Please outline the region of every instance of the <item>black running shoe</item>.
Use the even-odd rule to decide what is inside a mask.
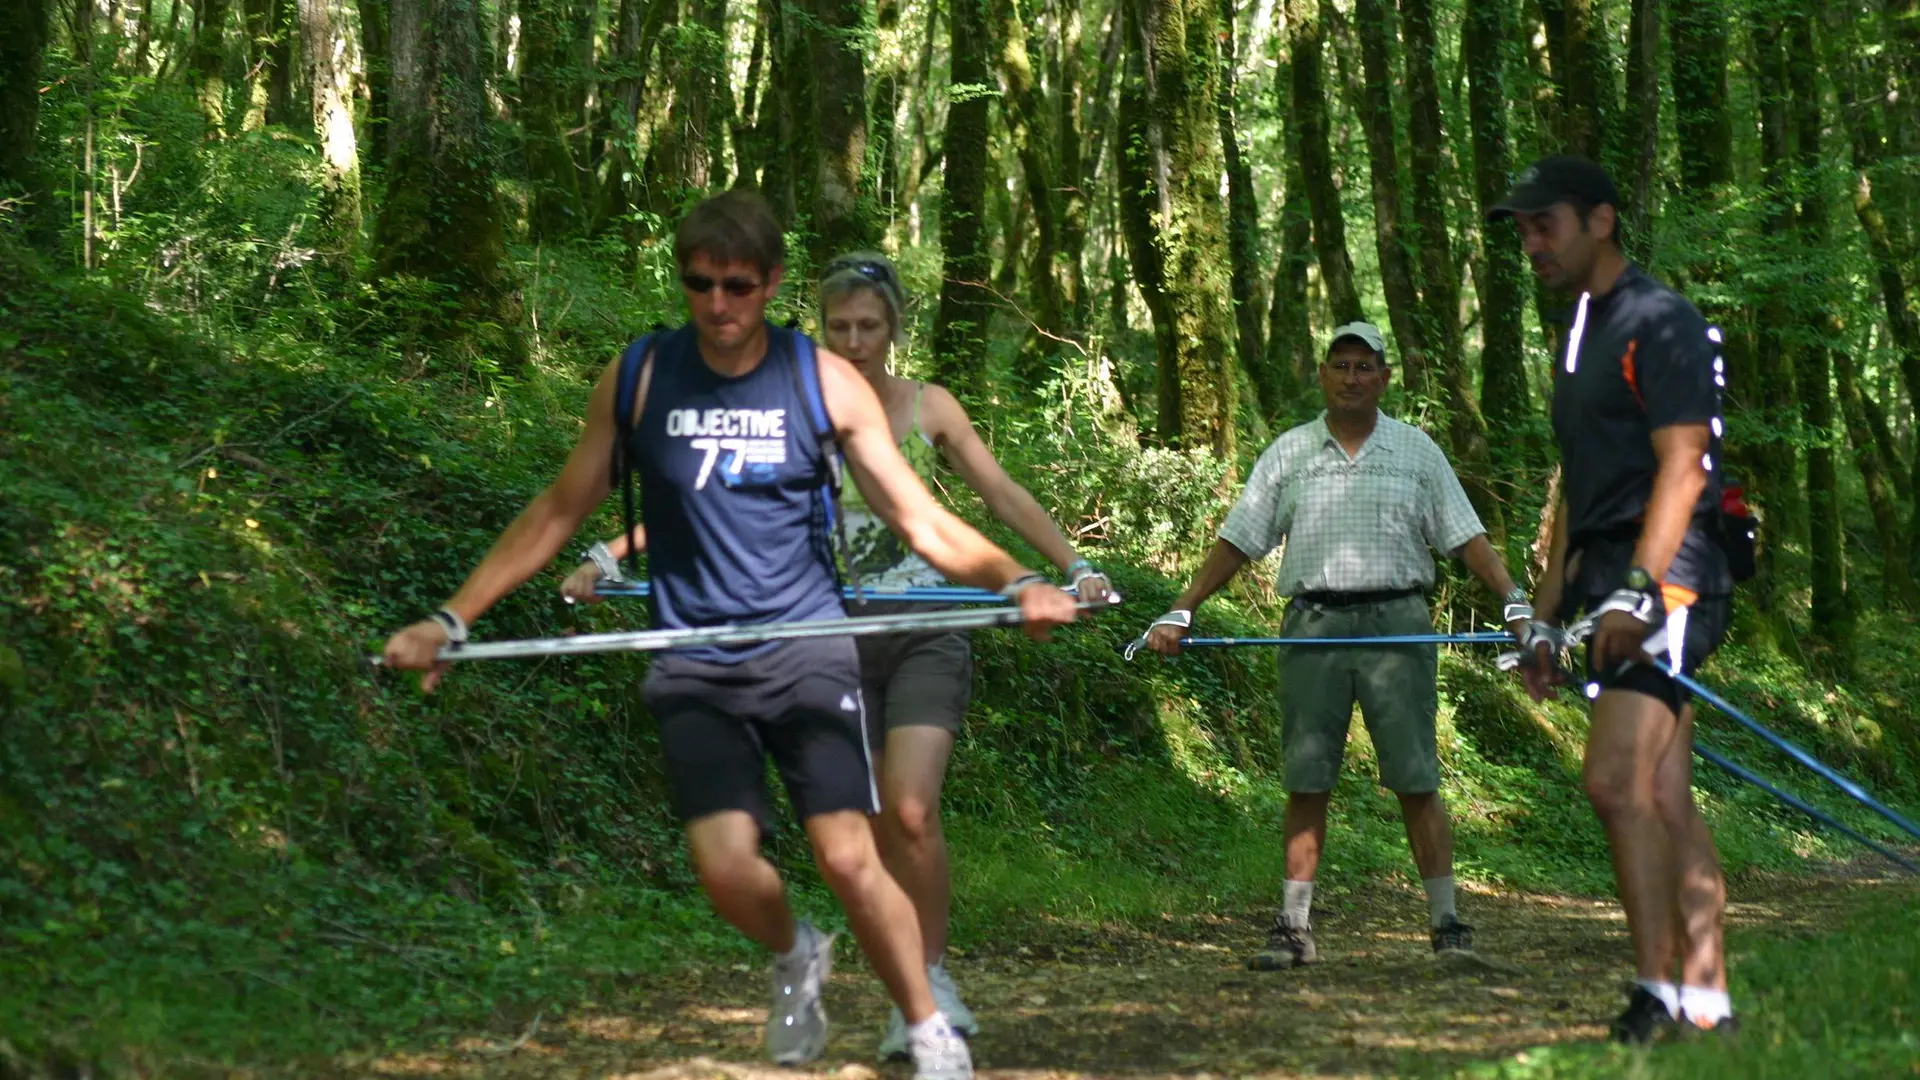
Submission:
[[[1643,986],[1636,985],[1631,994],[1627,1009],[1610,1025],[1611,1037],[1616,1042],[1631,1045],[1645,1045],[1651,1043],[1660,1031],[1670,1027],[1676,1022],[1662,1000]]]
[[[1434,954],[1459,953],[1471,952],[1473,947],[1473,928],[1453,916],[1449,916],[1442,926],[1431,929],[1431,943]]]
[[[1683,1016],[1683,1020],[1678,1025],[1679,1030],[1688,1038],[1703,1038],[1712,1036],[1731,1040],[1739,1033],[1739,1022],[1735,1016],[1729,1015],[1722,1018],[1713,1025],[1704,1026],[1687,1018]]]
[[[1280,970],[1317,962],[1317,952],[1310,927],[1295,927],[1288,924],[1283,913],[1276,915],[1266,946],[1249,960],[1248,967],[1254,970]]]

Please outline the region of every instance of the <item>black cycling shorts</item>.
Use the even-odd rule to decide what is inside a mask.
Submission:
[[[859,667],[852,638],[794,639],[735,664],[712,663],[667,653],[654,659],[643,687],[643,698],[657,722],[676,814],[685,823],[731,809],[751,812],[764,833],[771,825],[769,796],[765,786],[765,761],[771,756],[800,820],[845,809],[876,814],[879,801],[872,774]]]
[[[1731,596],[1725,593],[1702,595],[1685,607],[1669,605],[1666,618],[1670,647],[1657,658],[1670,667],[1677,658],[1682,674],[1693,675],[1726,639],[1731,617]],[[1591,541],[1580,546],[1579,561],[1563,595],[1560,614],[1563,624],[1598,608],[1620,584],[1631,561],[1636,539],[1621,538]],[[1590,645],[1587,654],[1585,688],[1589,699],[1610,688],[1640,693],[1661,700],[1677,715],[1690,700],[1692,694],[1662,670],[1642,662],[1613,663],[1604,671],[1593,668]],[[1722,580],[1724,557],[1711,537],[1695,526],[1688,534],[1667,574],[1667,581],[1692,588],[1695,582],[1710,583]],[[1671,646],[1678,637],[1677,657]]]

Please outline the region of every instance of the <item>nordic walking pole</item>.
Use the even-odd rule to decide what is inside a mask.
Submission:
[[[1784,791],[1722,755],[1704,746],[1696,744],[1693,748],[1697,755],[1742,780],[1766,792],[1779,801],[1840,832],[1881,855],[1910,872],[1920,874],[1920,868],[1910,861],[1796,797]]]
[[[608,652],[649,652],[697,646],[740,646],[781,640],[941,630],[962,630],[1021,624],[1023,617],[1019,609],[1007,607],[783,623],[647,630],[493,642],[472,642],[458,646],[444,646],[436,657],[443,662],[519,658],[535,658]],[[1119,594],[1112,594],[1100,604],[1083,603],[1077,606],[1085,613],[1119,604]],[[384,666],[384,658],[377,654],[367,658],[371,666]]]
[[[1346,646],[1440,644],[1513,644],[1514,638],[1505,630],[1451,634],[1423,634],[1338,638],[1271,637],[1238,638],[1224,637],[1187,637],[1180,640],[1182,648],[1262,646]]]
[[[998,592],[961,586],[938,586],[889,589],[863,585],[857,596],[866,600],[894,603],[903,602],[957,604],[1007,604],[1009,599]],[[595,595],[602,598],[649,597],[652,592],[650,582],[644,580],[615,582],[603,580],[595,588]],[[856,600],[856,591],[850,587],[842,587],[842,599]],[[1070,587],[1062,587],[1071,594],[1074,590]]]

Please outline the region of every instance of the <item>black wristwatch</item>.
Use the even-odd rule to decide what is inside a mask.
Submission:
[[[1651,594],[1656,591],[1657,583],[1649,572],[1640,566],[1634,565],[1627,570],[1624,581],[1625,588],[1638,592]]]

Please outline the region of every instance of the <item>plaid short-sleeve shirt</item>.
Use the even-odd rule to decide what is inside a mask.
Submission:
[[[1283,595],[1325,591],[1365,591],[1431,587],[1436,574],[1430,548],[1450,554],[1484,530],[1452,467],[1438,447],[1423,431],[1382,414],[1359,454],[1350,457],[1327,426],[1325,415],[1282,434],[1261,454],[1241,496],[1220,530],[1220,538],[1256,560],[1287,540],[1276,586]]]

